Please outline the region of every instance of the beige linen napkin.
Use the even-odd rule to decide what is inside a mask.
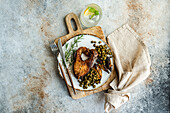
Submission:
[[[110,84],[110,86],[114,89],[109,89],[107,94],[106,92],[105,95],[105,111],[108,112],[110,111],[112,107],[116,109],[129,100],[130,96],[130,93],[128,93],[129,90],[144,80],[149,76],[151,63],[149,53],[146,46],[145,45],[139,38],[139,37],[133,29],[127,24],[126,24],[116,30],[107,37],[107,40],[109,44],[113,51],[113,54],[115,58],[115,63],[118,74],[118,75]]]

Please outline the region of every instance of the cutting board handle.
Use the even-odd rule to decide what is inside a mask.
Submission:
[[[69,13],[65,18],[66,24],[70,35],[70,33],[73,34],[71,33],[82,31],[82,28],[79,20],[76,14],[72,13]],[[72,27],[71,22],[71,21],[73,18],[76,24],[77,29],[75,32]]]

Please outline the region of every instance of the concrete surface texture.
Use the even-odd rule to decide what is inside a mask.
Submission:
[[[41,112],[52,113],[104,113],[104,91],[78,100],[74,100],[69,96],[64,82],[58,74],[57,67],[57,61],[50,51],[49,42],[56,38],[68,34],[67,29],[65,25],[64,18],[68,13],[73,12],[79,16],[81,11],[87,4],[94,3],[100,5],[103,11],[103,17],[98,25],[101,26],[106,36],[119,27],[124,24],[127,23],[136,31],[148,47],[152,62],[151,70],[152,72],[149,78],[131,91],[132,97],[129,102],[128,102],[120,108],[116,110],[112,110],[112,112],[123,113],[170,113],[170,73],[168,72],[169,66],[168,67],[170,48],[169,44],[170,34],[170,0],[92,0],[16,0],[0,0],[0,113],[37,113]]]

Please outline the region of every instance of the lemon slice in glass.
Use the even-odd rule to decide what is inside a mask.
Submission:
[[[94,15],[93,14],[95,13],[90,12],[88,8],[84,11],[84,16]]]

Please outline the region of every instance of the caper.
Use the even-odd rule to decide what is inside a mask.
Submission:
[[[93,85],[93,88],[96,88],[96,85]]]
[[[87,85],[88,84],[84,84],[85,88]]]
[[[87,84],[90,82],[87,80],[86,83]]]
[[[96,41],[92,41],[95,43],[96,43]]]
[[[90,42],[93,43],[93,41]]]
[[[102,55],[102,58],[104,58],[104,55]],[[102,60],[102,59],[101,58],[101,60]]]
[[[79,84],[80,87],[82,87],[82,84]]]
[[[84,85],[84,81],[80,84]]]
[[[94,48],[96,45],[97,44],[93,44]]]
[[[97,42],[100,44],[101,42],[102,41]]]

